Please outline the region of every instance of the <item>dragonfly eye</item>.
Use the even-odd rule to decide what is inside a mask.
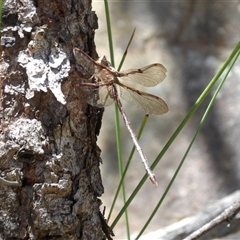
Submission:
[[[110,67],[111,67],[111,64],[110,63],[105,56],[101,56],[103,57],[100,57],[98,61],[101,62],[99,63],[105,66]]]

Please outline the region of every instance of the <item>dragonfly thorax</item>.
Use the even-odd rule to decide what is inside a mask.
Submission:
[[[111,85],[115,82],[115,78],[116,78],[113,74],[109,74],[111,73],[106,69],[102,69],[99,73],[95,74],[96,79],[97,77],[97,82],[101,85]]]

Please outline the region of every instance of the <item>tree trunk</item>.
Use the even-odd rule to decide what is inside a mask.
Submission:
[[[1,84],[1,104],[0,108],[1,128],[0,153],[0,193],[1,197],[0,214],[0,239],[101,239],[105,236],[110,239],[111,230],[107,226],[99,209],[101,202],[99,198],[104,190],[102,184],[99,167],[100,160],[100,150],[96,144],[97,138],[101,125],[102,110],[88,105],[83,96],[79,83],[79,75],[83,77],[86,70],[77,67],[72,51],[73,47],[79,47],[96,59],[95,45],[93,41],[94,31],[97,27],[97,17],[91,10],[91,1],[77,0],[60,0],[56,1],[42,0],[37,1],[27,0],[22,1],[12,0],[5,0],[3,8],[3,21],[1,41],[1,60],[0,64]],[[76,69],[81,72],[76,74]]]

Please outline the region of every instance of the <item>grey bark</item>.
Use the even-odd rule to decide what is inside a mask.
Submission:
[[[81,48],[94,58],[97,56],[94,43],[94,31],[97,27],[97,17],[91,10],[91,1],[77,0],[68,0],[50,1],[46,0],[36,1],[28,0],[24,1],[12,0],[5,0],[3,8],[3,22],[1,40],[1,60],[0,64],[1,84],[1,100],[0,117],[1,121],[0,158],[0,239],[102,239],[105,235],[110,239],[111,231],[108,227],[99,209],[101,202],[100,197],[104,190],[101,179],[99,167],[100,161],[100,150],[96,143],[97,137],[101,124],[102,110],[88,105],[85,100],[79,85],[79,77],[86,77],[85,70],[76,66],[72,51],[73,47]]]

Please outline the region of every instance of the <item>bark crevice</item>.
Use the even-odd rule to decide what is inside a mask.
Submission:
[[[79,89],[79,79],[75,77],[84,73],[75,74],[76,65],[72,51],[74,46],[83,47],[97,57],[94,42],[94,30],[97,26],[97,19],[95,13],[91,11],[91,1],[31,1],[17,2],[9,0],[4,2],[3,27],[1,39],[1,97],[0,116],[1,120],[0,153],[0,181],[0,193],[1,197],[0,218],[0,224],[2,228],[0,235],[2,239],[16,238],[21,239],[101,239],[106,235],[112,235],[105,231],[107,225],[103,221],[99,209],[101,202],[99,198],[104,192],[99,167],[101,161],[99,148],[96,143],[101,124],[102,109],[92,107],[87,104]],[[6,184],[9,180],[12,184]]]

